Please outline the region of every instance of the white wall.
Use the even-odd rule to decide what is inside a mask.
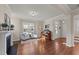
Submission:
[[[17,41],[20,40],[20,36],[21,28],[20,19],[15,16],[10,17],[12,18],[12,21],[11,21],[14,26],[14,30],[12,31],[13,33],[13,41]]]
[[[75,35],[79,36],[79,15],[75,15],[74,18],[74,35]]]

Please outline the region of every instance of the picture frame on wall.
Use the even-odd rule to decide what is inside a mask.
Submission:
[[[49,24],[48,24],[44,26],[46,27],[44,28],[49,28]]]

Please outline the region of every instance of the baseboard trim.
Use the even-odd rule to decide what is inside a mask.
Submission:
[[[59,37],[54,40],[59,39],[66,39],[66,37]]]

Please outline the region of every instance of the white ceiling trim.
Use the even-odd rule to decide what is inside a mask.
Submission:
[[[75,15],[79,14],[79,8],[75,9],[71,12]]]
[[[59,9],[65,14],[71,14],[72,12],[73,11],[69,8],[67,4],[58,4],[57,7]]]

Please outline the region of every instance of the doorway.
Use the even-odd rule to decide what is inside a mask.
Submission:
[[[65,32],[64,28],[65,30],[64,25],[65,27],[64,22],[64,20],[54,20],[54,25],[53,23],[54,27],[53,29],[54,31],[54,39],[56,39],[64,37]]]
[[[79,43],[79,15],[75,15],[77,16],[74,16],[74,34],[75,38],[74,39],[74,43]]]

